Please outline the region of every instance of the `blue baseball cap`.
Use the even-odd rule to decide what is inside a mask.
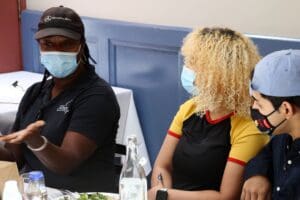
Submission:
[[[284,50],[278,51],[271,53],[266,56],[256,65],[250,87],[250,94],[254,90],[259,92],[264,95],[278,97],[285,97],[300,96],[300,50],[292,49]]]

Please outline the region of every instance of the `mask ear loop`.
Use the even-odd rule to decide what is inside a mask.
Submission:
[[[279,108],[276,109],[267,115],[266,114],[266,119],[269,125],[271,125],[271,131],[268,133],[271,137],[273,132],[276,128],[277,128],[287,120],[286,118],[280,122],[280,123],[275,126],[274,127],[270,121],[269,121],[268,117],[274,113],[274,112],[278,111]]]
[[[272,134],[276,128],[277,128],[287,120],[286,117],[285,119],[280,122],[280,123],[275,126],[272,125],[268,119],[267,118],[268,123],[272,126],[270,132],[267,134],[270,136],[272,136]]]
[[[268,117],[277,111],[277,109],[274,110],[265,116]]]

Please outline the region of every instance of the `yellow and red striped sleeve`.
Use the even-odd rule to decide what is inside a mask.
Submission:
[[[230,131],[231,139],[231,149],[229,154],[228,161],[234,162],[243,166],[260,151],[263,146],[268,143],[269,139],[269,136],[262,134],[257,128],[252,120],[235,116],[234,116],[232,117],[231,118],[231,133]]]
[[[168,131],[168,135],[178,138],[179,138],[182,136],[182,132],[183,122],[187,119],[193,114],[195,113],[195,109],[196,107],[193,99],[190,99],[181,105],[172,122]]]

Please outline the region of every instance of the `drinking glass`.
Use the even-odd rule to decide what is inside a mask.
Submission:
[[[44,177],[42,172],[40,171],[32,171],[30,172],[21,174],[20,189],[21,192],[24,199],[25,200],[42,200],[47,199],[47,191],[45,185]]]

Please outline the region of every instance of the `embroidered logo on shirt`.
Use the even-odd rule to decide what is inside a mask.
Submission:
[[[57,109],[56,111],[59,112],[64,112],[64,114],[67,114],[69,111],[69,104],[74,100],[71,100],[69,101],[63,105],[60,105]]]

